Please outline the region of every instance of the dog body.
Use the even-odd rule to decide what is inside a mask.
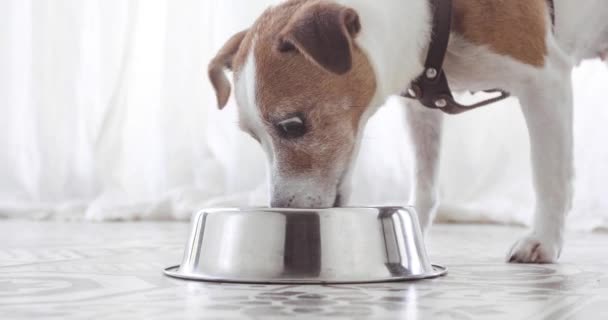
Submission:
[[[225,45],[210,65],[209,72],[221,108],[226,104],[230,93],[230,85],[223,72],[226,67],[233,71],[241,128],[261,143],[268,156],[272,205],[286,207],[325,207],[341,205],[348,197],[350,176],[363,130],[368,120],[389,96],[400,92],[422,73],[431,35],[432,20],[429,0],[388,0],[371,2],[364,0],[290,0],[267,10],[251,28],[236,35]],[[453,30],[445,62],[445,70],[453,91],[477,91],[500,88],[519,98],[529,130],[537,202],[534,227],[531,233],[516,243],[509,253],[508,261],[541,263],[557,261],[563,244],[564,219],[571,207],[573,189],[573,141],[571,72],[574,65],[585,59],[605,56],[608,51],[608,7],[600,0],[555,0],[556,24],[552,25],[550,10],[546,0],[454,0]],[[443,116],[439,111],[427,109],[417,102],[403,100],[414,156],[412,204],[419,210],[421,223],[425,231],[429,227],[439,204],[438,175]]]

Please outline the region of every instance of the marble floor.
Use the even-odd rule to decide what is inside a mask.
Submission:
[[[450,266],[448,277],[420,282],[365,285],[326,286],[272,286],[198,283],[172,279],[162,276],[161,269],[180,262],[183,243],[186,239],[189,227],[183,223],[161,222],[100,224],[4,221],[0,220],[0,319],[305,319],[589,319],[608,319],[608,234],[569,234],[561,263],[557,265],[509,265],[502,262],[507,249],[524,230],[519,228],[477,225],[441,225],[434,228],[429,246],[433,262]]]

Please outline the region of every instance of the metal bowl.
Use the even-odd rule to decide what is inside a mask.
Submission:
[[[183,279],[222,282],[278,284],[324,284],[385,282],[433,278],[447,274],[447,268],[431,264],[427,255],[415,210],[411,208],[382,207],[378,208],[337,208],[317,210],[257,208],[253,209],[222,209],[204,210],[195,214],[192,220],[192,230],[181,265],[165,269],[165,275]]]

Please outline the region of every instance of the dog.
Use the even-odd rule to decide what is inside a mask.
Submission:
[[[289,0],[266,10],[252,26],[230,38],[209,65],[209,78],[215,90],[220,110],[226,105],[231,94],[231,85],[225,73],[226,69],[232,71],[240,128],[259,142],[267,154],[271,183],[271,207],[321,208],[344,205],[348,200],[353,162],[357,155],[363,130],[368,120],[389,97],[403,91],[425,70],[424,63],[431,39],[432,10],[430,0]],[[534,224],[530,233],[515,243],[508,253],[506,261],[516,263],[555,263],[562,251],[565,219],[572,206],[573,190],[573,97],[571,75],[574,66],[583,60],[600,57],[605,59],[608,53],[608,9],[603,0],[556,0],[550,5],[547,0],[453,0],[451,36],[443,68],[454,92],[479,91],[498,87],[519,98],[530,136],[533,179],[537,200]],[[424,107],[418,101],[403,99],[409,133],[414,147],[413,188],[409,201],[417,208],[423,230],[428,231],[439,205],[438,172],[444,115],[439,111]]]

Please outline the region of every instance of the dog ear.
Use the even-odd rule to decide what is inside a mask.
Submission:
[[[353,40],[361,29],[359,17],[356,11],[350,8],[327,2],[314,2],[299,9],[279,35],[278,50],[283,52],[297,50],[310,60],[324,69],[340,76],[350,71],[352,67]]]
[[[231,90],[231,86],[229,81],[225,74],[224,69],[232,70],[233,60],[241,45],[246,35],[248,30],[244,30],[231,37],[224,45],[212,60],[208,67],[208,75],[216,94],[218,103],[218,107],[220,110],[225,107],[229,99]]]

